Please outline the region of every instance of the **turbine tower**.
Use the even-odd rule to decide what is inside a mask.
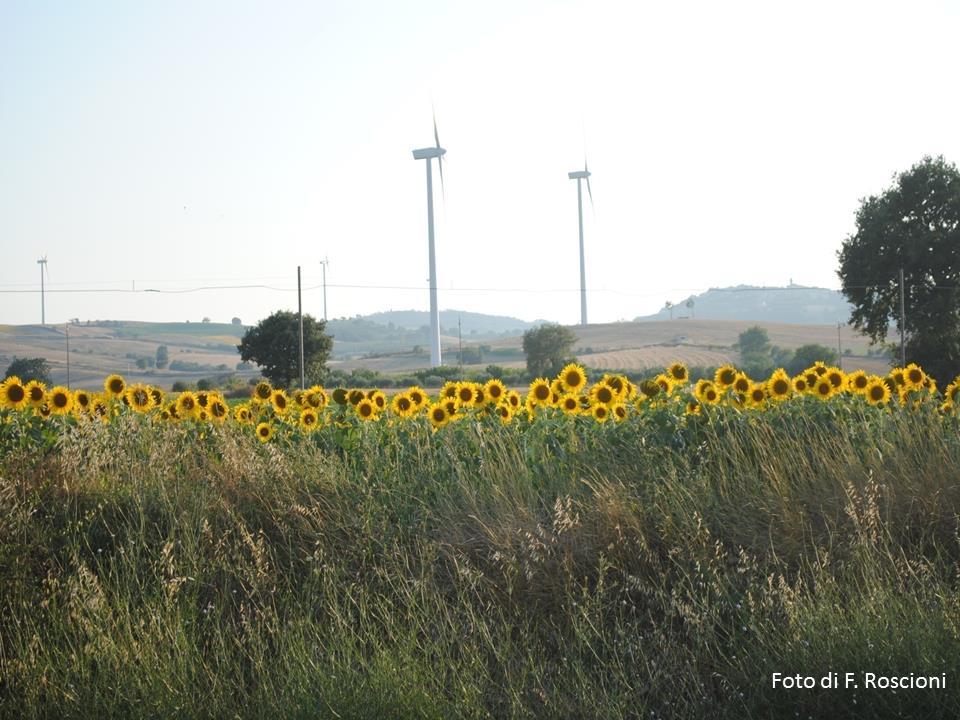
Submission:
[[[587,162],[585,156],[584,170],[569,172],[568,179],[577,179],[578,205],[579,229],[580,284],[581,325],[587,325],[587,311],[586,294],[584,248],[582,193],[582,181],[585,179],[592,207],[593,201],[589,178],[591,174],[587,168]]]
[[[435,146],[413,150],[413,156],[415,160],[426,160],[427,202],[429,257],[429,282],[431,326],[430,355],[430,367],[437,367],[441,365],[440,333],[437,287],[434,229],[432,177],[432,159],[437,157],[442,187],[443,187],[443,156],[446,150],[440,146],[436,123],[434,117],[434,128]]]
[[[40,276],[41,274],[41,303],[42,325],[45,325],[45,293],[44,278],[45,272],[48,276],[46,253],[41,259],[37,260],[37,264],[41,265]]]

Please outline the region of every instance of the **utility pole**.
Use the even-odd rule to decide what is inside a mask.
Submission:
[[[323,313],[324,321],[327,322],[327,294],[326,273],[326,269],[329,262],[328,258],[326,258],[320,262],[323,268]]]
[[[41,301],[42,325],[45,325],[45,294],[44,277],[47,260],[45,255],[44,257],[36,261],[41,266],[40,270],[41,278]]]
[[[461,382],[463,379],[463,367],[462,344],[462,319],[460,315],[458,315],[458,333],[459,355],[459,366]]]
[[[69,322],[65,324],[66,353],[66,379],[67,389],[70,390],[70,359],[69,336]]]
[[[902,266],[899,271],[900,299],[900,339],[901,361],[901,367],[906,367],[905,356],[905,328],[906,324],[904,290],[904,271]]]
[[[301,267],[297,266],[298,297],[298,312],[299,334],[299,358],[300,380],[300,389],[304,389],[304,347],[303,326],[302,305],[301,282]]]

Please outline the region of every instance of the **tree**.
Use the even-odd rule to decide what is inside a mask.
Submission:
[[[836,351],[828,347],[818,344],[807,344],[797,348],[794,352],[792,358],[784,368],[792,375],[797,375],[807,368],[811,366],[817,361],[821,361],[828,365],[832,365],[836,364],[838,357]]]
[[[773,371],[775,363],[773,355],[773,349],[767,331],[759,326],[754,326],[740,333],[735,347],[741,353],[740,366],[746,373],[752,377],[758,378],[769,374]]]
[[[50,386],[52,382],[50,375],[51,370],[48,362],[43,358],[14,358],[6,370],[5,377],[17,376],[24,382],[28,382],[31,380],[36,380]]]
[[[247,329],[238,347],[243,362],[251,361],[261,367],[264,375],[274,384],[281,387],[288,387],[295,378],[299,378],[299,327],[297,314],[289,311],[277,311],[256,325]],[[306,313],[303,318],[304,352],[305,374],[313,378],[320,376],[325,370],[325,365],[333,346],[333,338],[325,333],[325,321],[315,319]]]
[[[877,343],[885,342],[892,323],[901,327],[899,272],[904,273],[905,341],[907,362],[916,362],[942,383],[951,380],[960,370],[960,171],[941,157],[934,159],[928,156],[909,170],[896,176],[893,185],[881,194],[861,200],[856,216],[856,231],[845,239],[838,255],[840,265],[838,271],[844,295],[853,306],[850,322]],[[898,345],[891,343],[888,347],[899,351]]]
[[[233,317],[231,320],[231,324],[237,326],[242,325],[242,320],[238,317]]]
[[[169,353],[166,345],[159,345],[157,348],[155,357],[156,367],[162,369],[168,365],[169,361]]]
[[[523,349],[526,355],[526,361],[527,369],[531,377],[551,376],[560,372],[566,362],[570,361],[569,354],[577,338],[570,329],[556,324],[545,324],[536,328],[528,330],[523,335]]]

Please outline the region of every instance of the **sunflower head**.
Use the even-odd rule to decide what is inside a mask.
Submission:
[[[534,404],[543,405],[549,405],[552,395],[552,391],[549,380],[541,377],[534,380],[529,386],[528,397]]]
[[[581,405],[579,397],[572,393],[567,393],[560,398],[559,406],[565,414],[572,415],[579,414]]]
[[[270,383],[262,379],[261,381],[257,382],[252,391],[252,399],[257,402],[261,402],[265,403],[270,401],[272,395],[273,389]]]
[[[73,395],[68,389],[62,386],[57,386],[48,391],[46,399],[46,403],[51,413],[61,415],[69,413],[73,407]]]
[[[469,406],[473,405],[476,399],[476,391],[473,383],[469,382],[459,382],[456,387],[456,393],[455,397],[462,406]]]
[[[449,416],[446,408],[444,404],[439,402],[430,406],[429,411],[429,416],[431,424],[436,430],[446,425],[449,420]]]
[[[579,364],[572,363],[565,366],[561,371],[558,377],[563,387],[566,392],[575,393],[586,387],[587,379],[585,371]]]
[[[888,384],[882,379],[875,376],[869,379],[864,396],[870,404],[875,406],[884,405],[889,402],[891,395],[891,390]]]
[[[153,405],[153,397],[148,388],[139,384],[128,386],[125,395],[128,405],[135,411],[139,413],[147,412]]]
[[[732,386],[737,377],[738,373],[734,365],[726,364],[717,369],[714,376],[714,383],[722,388],[726,388]]]
[[[591,413],[596,421],[603,424],[609,418],[610,410],[606,405],[600,404],[596,404],[591,408]]]
[[[827,400],[835,393],[836,389],[830,379],[824,375],[825,376],[820,376],[813,387],[813,394],[822,400]]]
[[[337,387],[331,394],[331,398],[336,405],[345,406],[348,402],[348,390],[342,387]]]
[[[20,410],[27,405],[29,398],[26,388],[18,376],[10,376],[4,380],[0,388],[0,407],[4,407],[16,410]]]
[[[738,372],[732,385],[734,392],[745,395],[749,393],[753,384],[749,377],[744,372]]]
[[[111,374],[105,379],[104,384],[105,392],[114,397],[118,398],[122,397],[126,388],[126,383],[123,377],[118,374]]]
[[[289,399],[284,390],[280,389],[274,389],[271,394],[270,401],[275,412],[282,415],[286,413],[290,404]]]
[[[769,379],[767,383],[767,391],[770,398],[777,401],[785,400],[789,397],[792,391],[792,384],[790,379],[786,372],[781,368],[774,372]]]
[[[299,423],[300,428],[309,432],[316,428],[319,417],[316,410],[311,407],[306,407],[300,412]]]
[[[46,393],[46,387],[44,383],[36,380],[32,380],[26,384],[25,388],[27,395],[27,399],[30,405],[36,407],[43,403]]]
[[[92,399],[89,393],[84,390],[78,390],[74,392],[74,406],[78,411],[86,412],[90,410]]]
[[[667,373],[675,384],[685,384],[689,379],[689,375],[687,367],[682,362],[675,362],[667,368]]]
[[[217,397],[210,401],[207,409],[212,419],[218,422],[224,422],[227,418],[229,414],[229,409],[226,403],[221,398]]]
[[[375,419],[377,412],[377,408],[374,402],[368,398],[362,398],[355,406],[355,412],[362,420],[367,421]]]
[[[274,431],[272,425],[266,422],[262,422],[257,425],[255,430],[258,440],[262,443],[266,443],[273,437]]]
[[[414,404],[408,393],[401,392],[395,395],[391,402],[391,409],[394,414],[402,418],[408,418],[416,409]]]

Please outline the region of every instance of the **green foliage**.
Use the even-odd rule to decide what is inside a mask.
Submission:
[[[299,323],[297,314],[290,311],[278,311],[246,331],[238,347],[242,361],[252,361],[262,368],[263,374],[277,387],[289,387],[295,378],[299,378]],[[304,362],[311,377],[322,375],[328,358],[333,346],[333,338],[325,334],[325,322],[303,314]]]
[[[862,200],[856,216],[856,231],[845,240],[839,255],[842,290],[854,307],[850,322],[877,343],[887,339],[891,322],[901,325],[899,271],[904,270],[907,361],[920,364],[941,383],[948,382],[960,371],[960,170],[942,157],[932,158],[927,156],[909,170],[896,176],[894,184],[881,194]]]
[[[796,375],[812,365],[817,361],[821,361],[828,365],[835,365],[838,360],[838,356],[835,350],[819,344],[807,344],[797,348],[793,353],[793,357],[784,366],[788,373],[792,375]]]
[[[51,385],[50,367],[49,363],[43,358],[17,358],[15,357],[7,369],[4,377],[18,376],[23,382],[28,382],[31,380],[36,380]]]
[[[128,414],[105,426],[57,418],[65,427],[56,445],[37,434],[50,426],[24,414],[0,429],[0,538],[0,718],[227,717],[409,717],[948,718],[960,704],[957,594],[960,434],[956,418],[928,412],[885,412],[855,401],[822,403],[812,398],[752,416],[726,409],[689,419],[665,407],[602,426],[567,418],[509,425],[465,420],[434,434],[424,423],[355,425],[261,446],[247,430],[231,426],[149,425]],[[772,671],[815,675],[845,671],[949,676],[943,691],[781,691],[770,688]]]
[[[166,345],[159,345],[157,348],[155,358],[155,363],[157,368],[162,369],[168,365],[169,361],[169,352]]]
[[[751,377],[760,378],[768,375],[775,369],[774,348],[771,344],[766,329],[759,326],[754,326],[740,333],[735,348],[740,351],[741,360],[738,366]]]
[[[570,359],[570,354],[577,337],[569,328],[556,324],[545,324],[524,333],[522,346],[525,354],[527,370],[531,377],[549,377],[557,374]]]

